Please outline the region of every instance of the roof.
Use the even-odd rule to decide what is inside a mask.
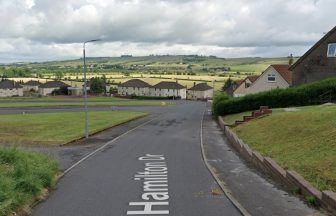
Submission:
[[[170,81],[163,81],[153,86],[154,88],[163,89],[182,89],[187,88],[182,85],[176,82]]]
[[[200,83],[198,84],[197,84],[187,90],[200,91],[204,91],[214,89],[206,83]]]
[[[244,81],[247,79],[248,79],[253,83],[260,77],[258,75],[254,75],[252,76],[248,76],[245,78],[246,79],[242,81]]]
[[[245,80],[237,80],[233,81],[237,84],[237,86],[241,85],[244,81]]]
[[[134,87],[143,88],[150,87],[152,86],[147,83],[139,79],[132,79],[130,80],[129,80],[119,85],[121,87]]]
[[[4,80],[0,82],[0,89],[11,89],[18,88],[22,88],[22,86],[18,83],[14,81],[10,80]]]
[[[288,84],[292,84],[292,72],[289,70],[290,66],[291,65],[271,65],[271,67],[273,67],[285,80]]]
[[[302,56],[291,66],[290,66],[289,70],[292,70],[299,64],[314,50],[330,36],[335,33],[336,33],[336,26],[332,29],[326,34],[314,45]]]
[[[40,88],[55,88],[64,87],[68,87],[70,86],[65,83],[60,81],[50,81],[48,82],[47,82],[43,84],[40,85]]]
[[[27,82],[22,85],[36,86],[40,86],[41,84],[39,81],[31,80]]]

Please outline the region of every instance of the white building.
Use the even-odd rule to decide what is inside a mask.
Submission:
[[[186,87],[176,82],[171,82],[163,81],[159,83],[150,88],[150,94],[151,96],[160,97],[173,97],[182,99],[186,99]]]
[[[206,83],[200,83],[193,86],[193,87],[188,89],[187,92],[187,97],[188,99],[197,100],[203,100],[212,99],[213,97],[213,88]]]
[[[123,83],[118,86],[118,95],[123,96],[150,96],[150,91],[151,85],[139,79],[132,79]]]
[[[47,82],[39,86],[39,94],[44,95],[44,96],[52,94],[53,91],[58,90],[63,87],[68,87],[70,86],[65,83],[60,81],[51,81]]]
[[[14,81],[10,80],[2,80],[0,83],[0,97],[8,97],[19,96],[23,96],[23,87],[18,83]]]
[[[33,91],[38,92],[39,86],[42,84],[39,81],[31,80],[27,82],[22,85],[23,87],[23,91]]]
[[[266,91],[269,91],[273,89],[283,89],[288,88],[291,86],[292,82],[292,72],[288,70],[290,65],[271,65],[255,80],[253,84],[251,84],[247,92],[249,94],[253,94]]]

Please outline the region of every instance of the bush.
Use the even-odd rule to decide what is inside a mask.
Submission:
[[[335,78],[331,79],[327,79],[319,82],[315,82],[310,84],[306,84],[298,87],[285,89],[277,89],[261,93],[253,94],[238,98],[232,98],[228,99],[219,97],[216,102],[216,97],[213,106],[213,113],[216,115],[223,115],[243,112],[246,111],[259,109],[260,106],[268,106],[272,108],[295,106],[302,106],[319,104],[325,102],[323,96],[326,92],[328,97],[331,96],[330,100],[336,100],[336,79]]]

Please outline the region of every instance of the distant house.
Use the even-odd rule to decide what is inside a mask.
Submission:
[[[60,81],[51,81],[44,83],[39,86],[39,91],[38,89],[39,94],[44,95],[48,95],[52,94],[53,91],[58,90],[63,87],[68,87],[70,86],[65,83]]]
[[[131,95],[140,96],[149,96],[150,94],[150,90],[148,89],[152,86],[147,83],[139,79],[132,79],[123,83],[118,86],[118,95],[125,96],[133,96]]]
[[[170,81],[163,81],[159,83],[150,88],[150,94],[151,96],[162,97],[173,97],[182,99],[186,99],[186,87],[176,82]]]
[[[292,83],[292,72],[288,70],[290,65],[271,65],[249,86],[246,90],[247,95],[248,94],[252,94],[267,91],[271,91],[269,90],[280,88],[282,89],[290,87]]]
[[[296,86],[302,84],[320,80],[336,76],[336,26],[326,34],[298,60],[289,68],[293,73],[293,78],[292,82],[293,86]]]
[[[248,94],[249,88],[258,78],[260,76],[249,76],[244,79],[244,80],[240,82],[239,86],[233,91],[233,97],[237,97],[246,96],[244,95]]]
[[[38,92],[39,86],[42,84],[38,81],[34,80],[31,80],[27,82],[23,84],[22,83],[23,89],[23,91],[33,91]]]
[[[23,96],[23,87],[18,83],[14,81],[10,80],[4,80],[0,81],[0,97],[8,97],[19,96]]]
[[[187,98],[190,99],[195,100],[199,100],[212,99],[213,97],[213,88],[206,83],[200,83],[198,84],[197,84],[187,90]]]

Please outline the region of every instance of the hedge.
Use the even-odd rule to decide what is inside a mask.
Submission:
[[[332,101],[336,101],[336,78],[332,78],[321,81],[303,85],[296,87],[285,89],[277,89],[265,92],[255,94],[247,95],[243,97],[235,98],[215,98],[213,105],[213,111],[215,115],[223,115],[243,112],[246,111],[259,109],[260,106],[268,106],[272,108],[295,106],[302,106],[320,104],[326,102],[327,98],[329,101],[329,95]]]

